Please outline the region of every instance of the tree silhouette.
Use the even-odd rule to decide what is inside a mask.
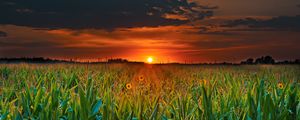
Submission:
[[[266,56],[266,58],[265,56],[263,60],[265,64],[274,64],[275,62],[275,60],[270,56]]]
[[[275,60],[270,56],[262,56],[261,58],[257,58],[255,61],[255,64],[274,64],[275,62]]]
[[[117,58],[115,59],[108,59],[108,63],[128,63],[129,61],[127,59]]]
[[[241,61],[241,64],[253,64],[254,60],[253,58],[249,58],[245,61]]]
[[[250,58],[246,60],[246,63],[249,64],[253,64],[254,59],[252,58]]]

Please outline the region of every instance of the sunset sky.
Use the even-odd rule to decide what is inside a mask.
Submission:
[[[270,55],[279,60],[288,59],[300,59],[300,0],[0,0],[0,57],[46,57],[64,59],[91,59],[124,58],[134,61],[145,61],[147,57],[152,56],[155,62],[235,62],[243,60],[250,57],[258,57],[264,55]]]

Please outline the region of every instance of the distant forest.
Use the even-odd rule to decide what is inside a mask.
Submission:
[[[104,62],[102,61],[96,62],[92,62],[84,61],[86,62],[75,61],[71,59],[69,60],[62,60],[54,59],[39,57],[29,58],[24,57],[20,58],[0,58],[0,63],[145,63],[143,62],[135,62],[127,60],[128,59],[116,58],[108,59],[108,60]],[[263,56],[255,59],[253,58],[249,58],[244,61],[242,61],[238,64],[246,64],[250,65],[261,64],[300,64],[300,60],[298,59],[291,61],[288,60],[278,61],[274,59],[270,56]],[[233,63],[223,62],[221,63],[198,63],[201,64],[215,64],[219,65],[221,64],[228,65],[232,65],[237,63]],[[184,64],[182,63],[166,63],[169,64]]]
[[[275,60],[270,56],[263,56],[259,58],[256,58],[255,60],[252,58],[248,58],[247,60],[243,61],[241,61],[241,64],[300,64],[300,60],[298,59],[297,59],[293,61],[285,60],[281,61],[277,61]]]

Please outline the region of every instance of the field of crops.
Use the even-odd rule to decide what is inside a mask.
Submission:
[[[38,119],[42,120],[51,119],[66,119],[70,120],[77,119],[85,120],[90,119],[119,120],[132,119],[137,120],[159,119],[166,120],[170,119],[179,120],[204,119],[211,120],[215,119],[234,120],[238,119],[257,120],[300,120],[300,106],[299,102],[300,98],[300,66],[296,65],[260,65],[238,66],[220,66],[214,65],[210,66],[174,65],[120,64],[99,64],[95,65],[81,64],[0,64],[0,119]]]

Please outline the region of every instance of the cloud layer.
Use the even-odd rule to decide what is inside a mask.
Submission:
[[[274,17],[270,19],[264,20],[257,19],[253,18],[248,18],[240,19],[229,21],[225,24],[222,26],[227,27],[232,27],[243,26],[247,26],[250,28],[265,28],[270,30],[285,31],[300,31],[300,15],[296,15],[298,16],[284,16]]]
[[[162,26],[163,25],[178,25],[186,23],[191,20],[195,20],[202,19],[213,14],[212,10],[215,9],[189,2],[186,0],[87,0],[71,0],[73,1],[65,0],[28,0],[24,1],[20,0],[2,0],[0,3],[0,13],[1,15],[0,24],[11,24],[21,26],[25,26],[37,28],[56,29],[64,28],[75,29],[85,29],[89,28],[104,29],[110,30],[115,28],[126,27]]]
[[[258,14],[260,9],[253,11],[258,16],[247,16],[252,9],[264,7],[269,0],[258,2],[262,3],[256,6],[249,6],[249,9],[236,9],[238,8],[248,6],[244,3],[238,2],[242,6],[229,7],[239,0],[229,0],[233,3],[226,3],[217,5],[203,4],[199,1],[195,0],[91,0],[87,1],[79,0],[74,0],[70,1],[66,0],[1,0],[0,5],[0,57],[32,57],[36,56],[60,58],[77,58],[86,59],[120,57],[135,60],[142,61],[148,56],[156,57],[157,62],[165,61],[169,60],[182,62],[187,61],[204,62],[221,61],[239,61],[248,57],[256,57],[264,55],[271,55],[278,59],[291,59],[300,58],[299,48],[300,16],[291,11],[299,8],[294,4],[295,0],[290,2],[273,6],[267,8],[267,10],[274,10],[270,16],[260,16],[263,14]],[[231,8],[236,8],[235,11],[247,11],[245,16],[227,14],[218,16],[214,13],[224,10],[224,7]],[[285,11],[283,16],[272,16],[280,5],[288,8],[293,5],[295,8]],[[253,1],[245,0],[251,5]],[[282,0],[274,0],[279,3]]]
[[[0,26],[0,30],[6,30],[8,36],[0,38],[0,47],[1,57],[39,56],[59,58],[78,58],[82,59],[89,58],[101,58],[120,57],[132,60],[143,60],[148,56],[153,56],[165,62],[168,60],[183,62],[188,60],[201,62],[222,61],[239,61],[248,57],[254,57],[262,55],[270,55],[280,59],[288,59],[300,57],[299,49],[296,45],[300,44],[298,32],[282,31],[230,31],[232,35],[222,34],[199,34],[198,28],[186,25],[174,26],[147,27],[125,28],[118,28],[113,31],[99,30],[95,29],[75,30],[64,29],[54,30],[34,30],[28,27],[10,26]]]
[[[0,31],[0,37],[6,37],[7,35],[7,33],[2,31]]]

